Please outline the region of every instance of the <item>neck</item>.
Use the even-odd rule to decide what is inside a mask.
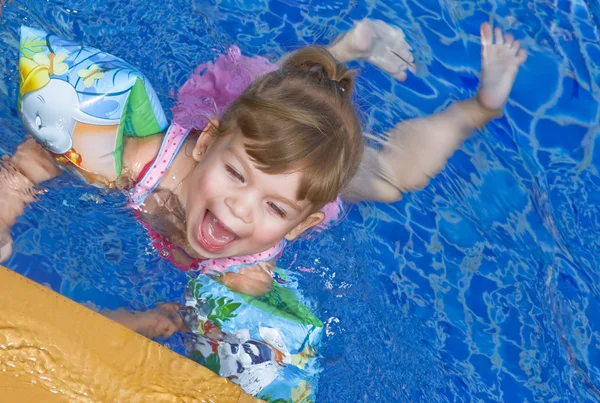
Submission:
[[[192,157],[192,152],[194,145],[194,139],[186,139],[175,158],[165,173],[163,178],[159,186],[164,189],[167,189],[174,193],[185,210],[189,186],[189,179],[198,162]]]

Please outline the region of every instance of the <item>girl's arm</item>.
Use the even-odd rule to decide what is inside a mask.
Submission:
[[[179,313],[181,306],[174,303],[167,303],[165,304],[159,304],[156,308],[145,311],[129,311],[124,309],[110,310],[100,310],[101,314],[142,335],[151,339],[171,337],[177,331],[188,331]]]
[[[481,63],[482,68],[479,91],[475,97],[467,101],[455,103],[442,112],[428,117],[409,120],[398,124],[388,134],[381,151],[368,148],[358,173],[343,194],[350,201],[369,200],[391,202],[399,200],[402,192],[407,192],[425,187],[431,178],[443,169],[448,159],[475,130],[481,128],[491,120],[500,116],[509,96],[520,66],[526,61],[527,54],[511,34],[504,34],[498,27],[493,33],[490,24],[484,23],[481,27],[482,58]]]
[[[12,239],[10,235],[10,229],[17,219],[24,211],[26,205],[36,200],[36,196],[42,193],[38,185],[45,181],[58,176],[61,172],[48,152],[32,138],[20,145],[12,157],[4,156],[0,169],[0,262],[5,261],[12,254]]]
[[[427,117],[408,120],[395,126],[383,141],[383,147],[380,151],[367,147],[357,174],[343,194],[345,200],[355,202],[366,200],[393,202],[401,199],[403,193],[423,188],[429,183],[429,179],[433,177],[443,169],[447,161],[452,155],[472,133],[500,115],[499,111],[486,108],[475,98],[462,102],[457,102],[444,111]]]
[[[341,64],[357,60],[363,60],[387,72],[400,81],[405,81],[407,77],[407,70],[415,73],[414,57],[411,52],[412,48],[406,41],[404,32],[398,27],[393,26],[379,20],[364,19],[355,23],[352,29],[339,37],[327,49]]]
[[[62,171],[56,164],[54,159],[46,149],[33,139],[29,139],[19,146],[12,157],[4,156],[0,165],[0,262],[7,260],[12,253],[12,238],[10,234],[11,228],[29,203],[36,201],[37,195],[43,193],[38,185],[59,175]],[[151,160],[158,150],[162,141],[162,135],[154,135],[147,138],[128,138],[125,142],[123,156],[123,170],[118,184],[125,184],[137,176],[147,162]],[[91,178],[95,178],[97,183],[109,182],[103,178],[92,174],[87,174]]]

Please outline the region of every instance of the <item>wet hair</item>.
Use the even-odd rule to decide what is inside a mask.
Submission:
[[[298,200],[311,201],[315,210],[336,199],[342,188],[349,183],[359,167],[364,147],[360,122],[351,99],[353,87],[353,73],[340,63],[323,47],[311,46],[301,49],[289,55],[283,62],[279,70],[269,73],[254,81],[238,99],[231,104],[222,117],[218,130],[219,135],[228,135],[239,130],[244,137],[245,150],[257,168],[268,174],[302,172],[303,176],[297,196]]]

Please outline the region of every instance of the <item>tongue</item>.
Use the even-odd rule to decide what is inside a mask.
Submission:
[[[208,244],[216,246],[222,246],[227,244],[233,241],[236,237],[236,235],[232,233],[221,224],[214,214],[213,215],[209,210],[206,215],[202,224],[201,232],[204,239]]]

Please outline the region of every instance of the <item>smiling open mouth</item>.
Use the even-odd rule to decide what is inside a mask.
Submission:
[[[200,222],[196,233],[196,237],[198,242],[202,248],[211,253],[216,253],[224,250],[239,238],[234,232],[227,227],[210,211],[206,210],[204,217]]]

